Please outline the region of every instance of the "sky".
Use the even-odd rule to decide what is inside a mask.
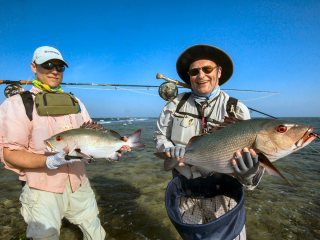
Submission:
[[[136,84],[157,86],[165,81],[154,78],[158,72],[170,78],[180,80],[175,67],[178,56],[187,48],[195,44],[209,44],[224,50],[232,58],[234,65],[234,73],[231,79],[220,88],[225,89],[247,89],[277,92],[277,94],[230,91],[226,90],[228,94],[244,102],[247,106],[277,117],[320,117],[319,97],[320,83],[320,0],[271,0],[233,1],[183,0],[179,1],[171,0],[152,1],[134,0],[100,1],[96,0],[84,1],[59,0],[53,1],[29,0],[0,0],[0,80],[34,80],[30,67],[33,52],[37,47],[46,45],[58,48],[69,65],[64,74],[64,83],[91,83]],[[158,117],[166,102],[158,96],[158,88],[107,88],[84,86],[64,87],[65,91],[73,93],[83,101],[92,117]],[[5,96],[0,93],[0,102],[5,101]],[[0,92],[4,91],[5,85],[0,85]],[[179,88],[179,93],[188,90]],[[23,86],[27,90],[31,86]]]

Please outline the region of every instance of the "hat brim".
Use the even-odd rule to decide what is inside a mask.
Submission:
[[[64,59],[59,58],[55,56],[46,56],[44,57],[40,57],[36,60],[35,61],[36,64],[42,64],[48,61],[53,60],[58,60],[64,63],[67,68],[68,66],[68,65],[64,60]]]
[[[176,65],[177,72],[179,76],[182,80],[188,84],[190,84],[190,78],[188,73],[190,65],[195,61],[202,59],[210,60],[214,62],[218,65],[221,66],[222,70],[221,76],[219,80],[219,85],[224,84],[232,76],[233,72],[233,64],[231,58],[223,51],[215,47],[209,45],[205,45],[199,44],[200,45],[195,45],[187,49],[181,54],[177,60]]]

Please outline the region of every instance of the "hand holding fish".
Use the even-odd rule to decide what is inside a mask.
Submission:
[[[173,147],[167,148],[165,150],[165,155],[170,158],[172,158],[178,161],[179,162],[179,166],[184,166],[183,160],[185,152],[185,146],[178,144]]]
[[[242,155],[239,150],[235,152],[235,156],[231,161],[231,163],[234,169],[234,173],[237,178],[241,183],[245,185],[249,185],[252,184],[253,179],[257,172],[259,168],[259,165],[258,156],[254,150],[252,149],[244,148],[242,152]]]
[[[130,137],[123,137],[118,133],[112,130],[105,129],[100,125],[94,122],[85,122],[80,128],[72,129],[59,133],[45,140],[48,150],[52,152],[61,152],[66,145],[71,147],[69,154],[70,159],[80,157],[84,160],[89,159],[89,163],[93,159],[103,158],[111,160],[118,160],[124,152],[131,151],[131,148],[141,148],[145,146],[139,142],[141,133],[141,129],[136,130]]]
[[[131,147],[128,145],[123,145],[119,150],[117,156],[118,154],[119,159],[121,157],[124,152],[131,152]],[[127,136],[123,136],[122,138],[121,136],[121,140],[125,141],[126,142],[128,141],[128,137]]]
[[[46,161],[46,165],[48,169],[57,169],[59,166],[67,164],[71,164],[72,163],[81,161],[80,159],[76,159],[66,160],[65,156],[66,156],[69,151],[67,148],[65,148],[60,152],[59,152],[54,155],[48,156]]]

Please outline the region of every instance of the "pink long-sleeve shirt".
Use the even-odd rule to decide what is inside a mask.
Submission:
[[[26,182],[30,187],[50,192],[61,193],[64,191],[68,178],[71,184],[71,188],[74,193],[87,179],[84,162],[78,162],[61,166],[57,169],[52,170],[47,168],[25,169],[19,169],[8,166],[3,157],[3,148],[8,148],[11,150],[23,150],[34,153],[43,154],[47,151],[44,141],[53,135],[66,130],[80,127],[83,123],[91,120],[91,119],[83,103],[79,101],[81,112],[76,114],[72,114],[60,116],[39,116],[34,107],[33,114],[33,119],[31,122],[26,114],[25,108],[20,95],[14,95],[3,102],[0,107],[0,157],[6,168],[14,171],[19,174],[19,179]],[[38,88],[33,87],[30,91],[35,93],[39,92]]]

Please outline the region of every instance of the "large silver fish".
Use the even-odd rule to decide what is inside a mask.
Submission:
[[[139,139],[141,134],[141,130],[140,129],[135,132],[125,141],[117,132],[110,130],[105,129],[100,125],[96,123],[92,122],[88,122],[83,124],[80,128],[68,130],[57,134],[46,140],[45,141],[48,149],[52,152],[59,152],[67,147],[70,151],[67,156],[78,156],[89,159],[96,158],[103,158],[115,160],[118,160],[119,151],[121,147],[127,145],[133,148],[138,147],[143,147],[143,144],[139,143]]]
[[[254,149],[259,155],[259,160],[269,173],[282,176],[280,172],[271,163],[300,149],[306,146],[314,140],[319,135],[313,132],[313,127],[301,124],[289,122],[284,120],[268,119],[252,119],[243,121],[235,120],[235,122],[228,124],[224,127],[210,134],[193,137],[186,147],[184,159],[184,163],[197,167],[198,171],[206,172],[233,173],[234,171],[231,164],[231,160],[237,150],[241,150],[246,147]],[[165,169],[168,170],[173,167],[180,168],[171,160],[165,160]]]

